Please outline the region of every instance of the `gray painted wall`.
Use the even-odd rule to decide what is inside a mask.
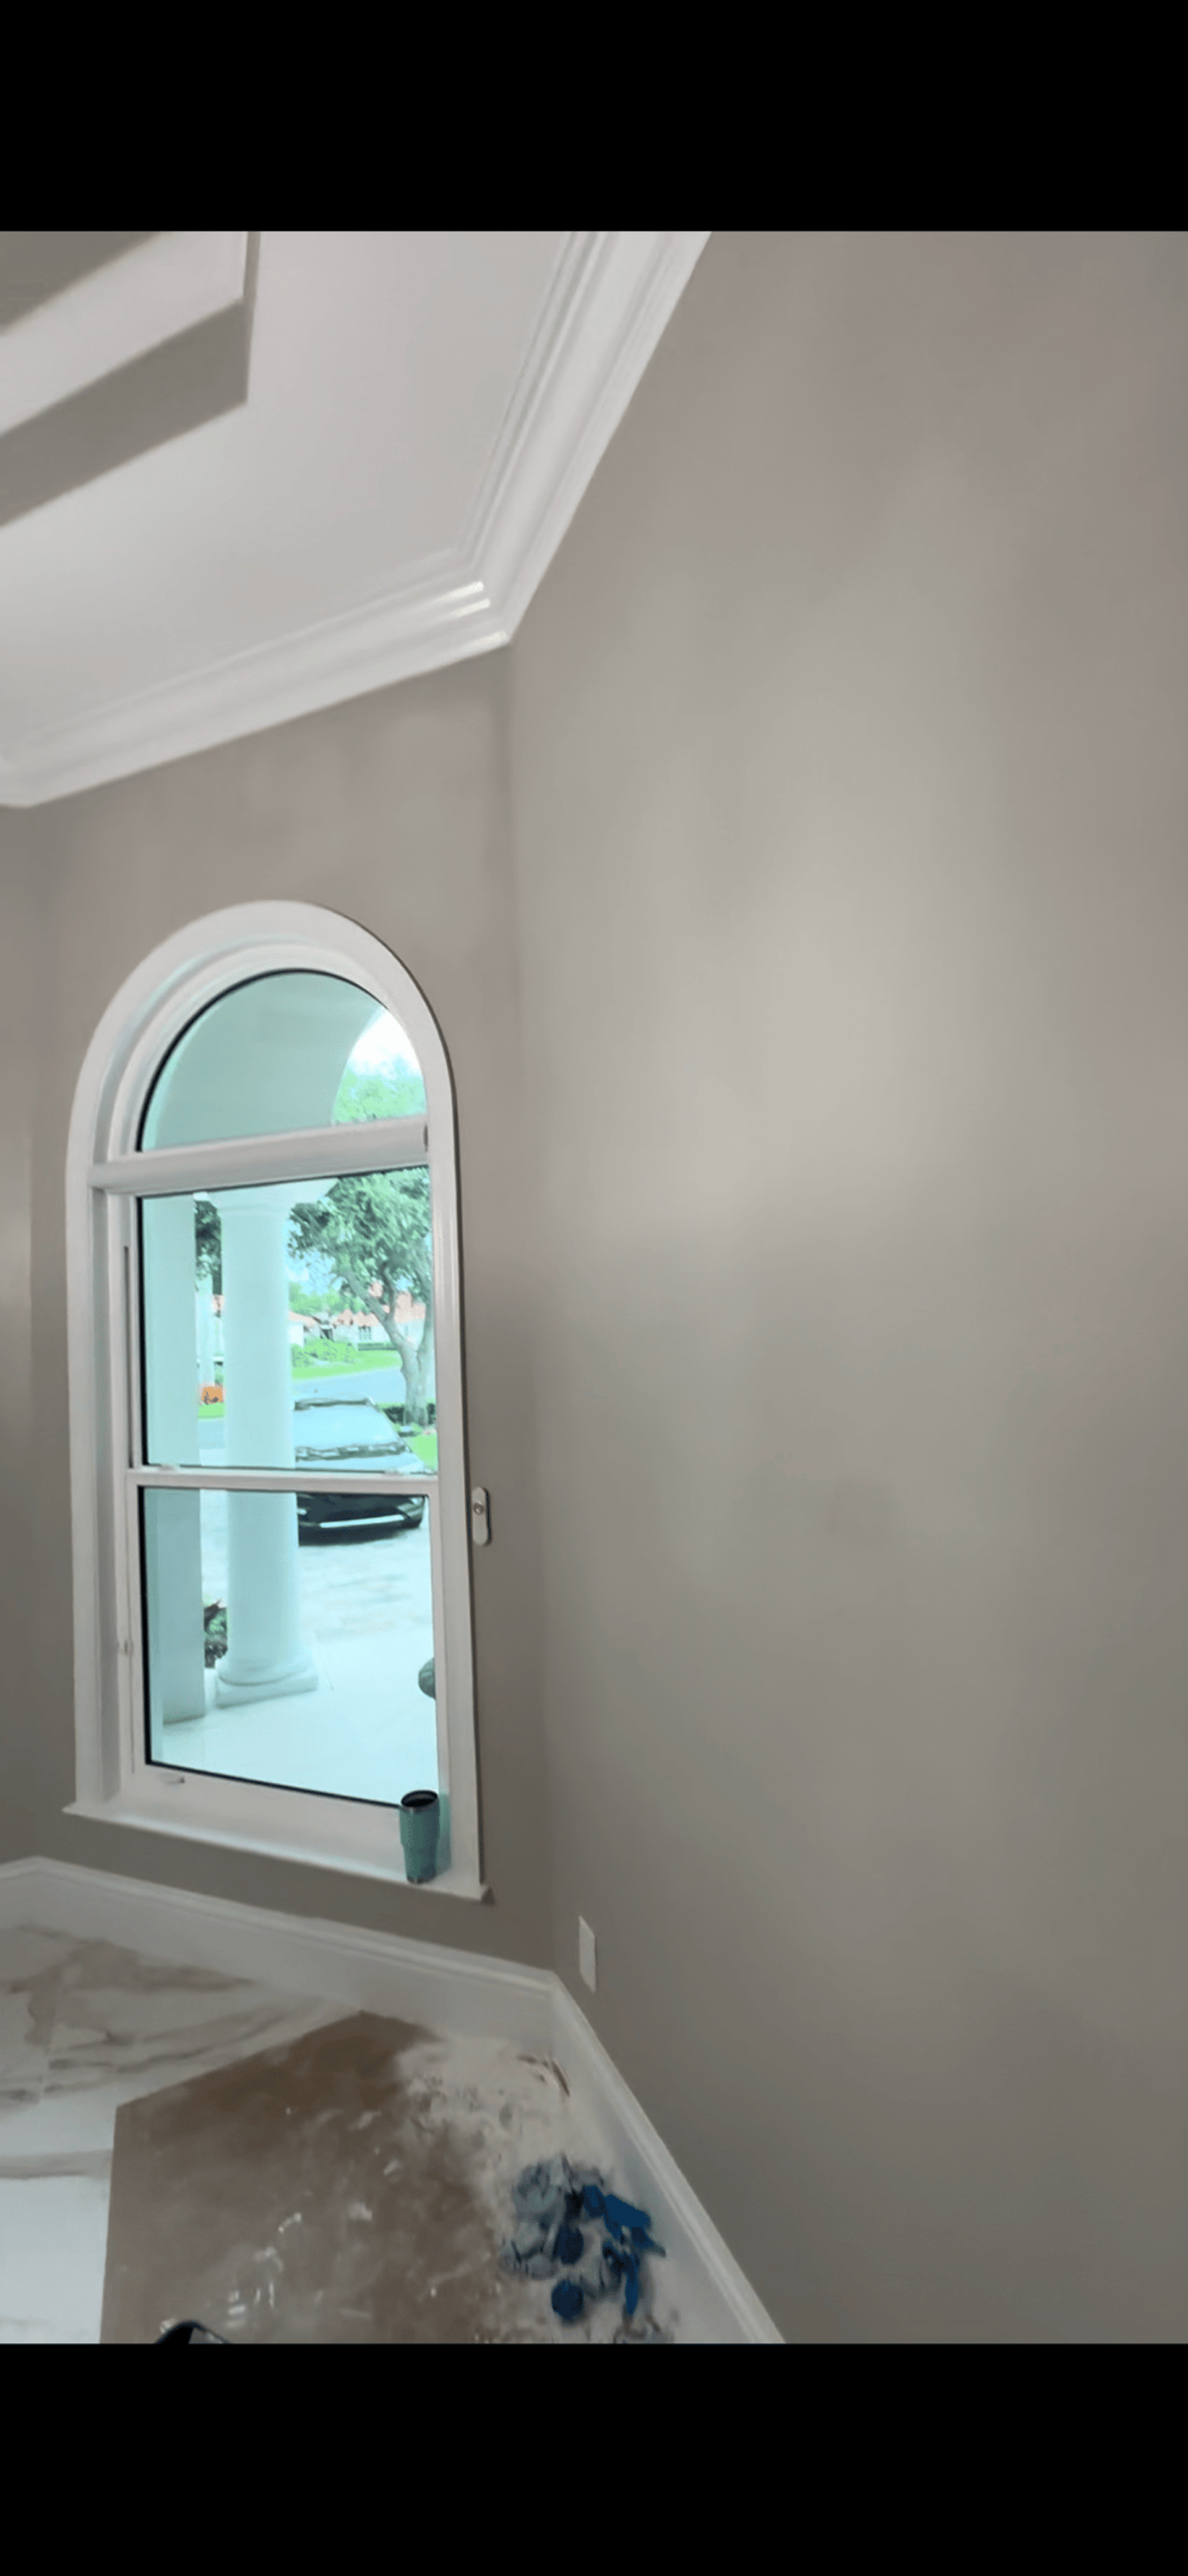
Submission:
[[[2,880],[35,966],[0,1025],[6,1077],[34,1055],[35,1692],[6,1696],[2,1845],[559,1966],[789,2339],[1180,2340],[1188,2329],[1186,2021],[1188,1674],[1188,940],[1183,236],[715,235],[512,651],[0,824],[33,873]],[[497,1541],[476,1563],[482,1786],[492,1909],[431,1900],[63,1819],[72,1789],[62,1166],[76,1068],[111,992],[156,940],[221,902],[270,894],[333,903],[392,944],[438,1008],[459,1083],[473,1467],[492,1486]],[[5,1327],[21,1350],[19,1225],[0,1263]],[[576,1985],[578,1912],[599,1935],[599,1994]],[[19,1565],[24,1501],[5,1479],[0,1548]],[[507,1104],[523,1100],[526,1149],[509,1181]],[[0,1130],[20,1172],[21,1124],[6,1080]],[[524,1240],[537,1232],[530,1314],[518,1293]]]
[[[524,1172],[517,1165],[519,1023],[505,754],[507,657],[495,655],[13,818],[28,842],[40,945],[33,1096],[33,1345],[36,1440],[31,1601],[40,1667],[37,1690],[9,1715],[0,1788],[0,1859],[35,1853],[234,1899],[544,1964],[549,1958],[549,1848],[538,1687],[532,1393],[525,1285]],[[496,1900],[488,1907],[96,1824],[61,1813],[74,1794],[63,1160],[77,1074],[98,1020],[126,976],[161,939],[223,904],[267,898],[316,902],[347,914],[392,948],[430,998],[450,1055],[457,1090],[471,1457],[475,1478],[490,1485],[499,1543],[475,1558],[475,1616],[484,1866]],[[21,1529],[22,1501],[5,1483],[3,1537]]]
[[[1181,2338],[1188,2332],[1188,1584],[1188,755],[1184,235],[715,235],[512,649],[515,820],[528,1069],[545,1227],[539,1355],[547,1722],[553,1783],[557,1965],[574,1982],[579,1911],[601,1939],[597,2028],[786,2335],[827,2340]]]

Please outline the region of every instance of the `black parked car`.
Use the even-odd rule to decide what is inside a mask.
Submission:
[[[409,1449],[380,1408],[367,1396],[328,1395],[297,1399],[293,1408],[296,1466],[424,1476],[424,1462]],[[297,1496],[299,1543],[369,1530],[377,1534],[420,1525],[426,1508],[424,1495],[352,1495],[348,1492]]]

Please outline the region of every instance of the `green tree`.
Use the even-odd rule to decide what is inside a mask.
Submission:
[[[222,1295],[221,1250],[221,1226],[218,1212],[211,1202],[199,1199],[196,1203],[195,1231],[196,1235],[196,1269],[198,1278],[209,1281],[210,1293],[217,1296]]]
[[[314,1319],[326,1312],[327,1295],[307,1288],[290,1277],[288,1290],[290,1310],[296,1314]]]
[[[289,1237],[290,1255],[300,1261],[323,1254],[332,1265],[336,1284],[355,1310],[370,1313],[398,1355],[406,1386],[408,1419],[422,1428],[427,1422],[429,1372],[433,1343],[431,1225],[428,1172],[422,1167],[387,1174],[348,1176],[337,1181],[324,1201],[295,1209]],[[396,1322],[396,1304],[402,1290],[426,1309],[420,1342],[415,1344]]]
[[[347,1070],[343,1077],[332,1113],[333,1124],[410,1116],[424,1113],[426,1108],[423,1079],[415,1068],[402,1062],[395,1062],[383,1070],[369,1073]]]
[[[290,1257],[314,1263],[316,1275],[309,1291],[290,1290],[294,1312],[313,1314],[323,1311],[335,1292],[348,1296],[356,1309],[371,1313],[397,1352],[405,1378],[412,1420],[426,1422],[428,1372],[433,1346],[431,1261],[427,1172],[416,1170],[339,1181],[325,1203],[298,1211],[289,1238]],[[367,1074],[349,1070],[343,1076],[331,1115],[336,1124],[425,1114],[424,1081],[415,1066],[397,1059],[384,1068]],[[196,1273],[217,1297],[222,1294],[220,1216],[210,1200],[196,1201]],[[412,1344],[394,1322],[396,1299],[402,1288],[425,1306],[426,1319],[420,1345]]]

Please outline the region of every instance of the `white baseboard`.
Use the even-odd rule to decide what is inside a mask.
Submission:
[[[554,2055],[574,2085],[577,2096],[589,2102],[600,2127],[608,2171],[614,2172],[621,2195],[650,2214],[655,2238],[663,2245],[675,2278],[682,2282],[678,2342],[781,2344],[784,2340],[661,2138],[568,1990],[554,1977]],[[665,2286],[665,2263],[655,2264],[652,2277],[662,2298]]]
[[[0,1925],[26,1923],[141,1950],[154,1956],[253,1980],[284,1992],[341,2003],[345,2011],[372,2011],[473,2037],[498,2037],[537,2048],[550,2044],[554,2027],[551,1973],[316,1918],[287,1915],[54,1861],[32,1860],[0,1866]]]
[[[460,2036],[494,2038],[552,2053],[599,2130],[593,2147],[608,2157],[623,2195],[644,2205],[682,2283],[680,2342],[780,2344],[784,2340],[579,2007],[553,1972],[325,1921],[267,1911],[51,1860],[31,1859],[0,1865],[0,1927],[31,1926],[97,1939],[343,2006],[344,2011],[373,2011]]]

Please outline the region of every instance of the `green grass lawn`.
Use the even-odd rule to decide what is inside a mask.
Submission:
[[[292,1374],[294,1378],[317,1378],[373,1369],[399,1367],[398,1355],[391,1347],[368,1347],[358,1351],[347,1343],[328,1350],[325,1357],[312,1358],[307,1351],[292,1357]]]
[[[305,1353],[291,1356],[291,1375],[294,1383],[309,1381],[318,1382],[352,1374],[399,1366],[398,1356],[391,1348],[368,1348],[358,1352],[349,1344],[335,1346],[324,1358],[312,1359]],[[224,1408],[221,1402],[216,1405],[199,1405],[198,1419],[221,1418]]]

